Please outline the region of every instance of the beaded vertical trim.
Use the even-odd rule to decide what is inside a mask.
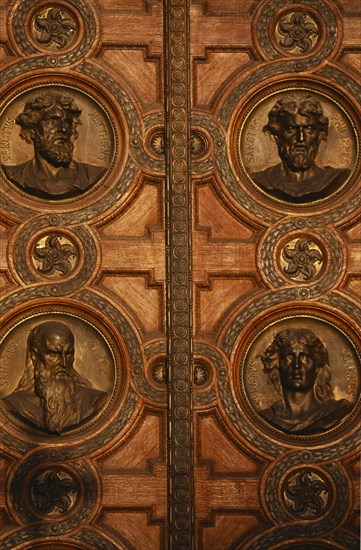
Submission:
[[[193,547],[193,495],[194,477],[193,473],[192,392],[192,311],[191,284],[191,197],[190,152],[189,37],[189,0],[164,0],[165,18],[165,95],[166,129],[167,181],[166,189],[167,273],[167,314],[169,407],[168,412],[168,457],[169,461],[168,482],[169,549],[188,550]]]

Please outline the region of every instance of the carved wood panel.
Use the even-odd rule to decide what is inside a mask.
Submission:
[[[165,381],[166,360],[164,154],[156,145],[161,131],[164,148],[163,67],[163,10],[161,2],[97,2],[79,1],[39,2],[28,0],[2,3],[1,143],[3,192],[2,264],[3,317],[1,379],[2,402],[1,441],[1,548],[165,548],[167,535],[167,395]]]
[[[0,131],[2,197],[1,248],[2,323],[0,349],[0,548],[133,549],[151,548],[347,550],[359,547],[357,520],[359,513],[360,324],[360,112],[361,108],[360,43],[361,10],[354,0],[255,1],[153,0],[14,0],[1,4],[0,40],[1,80]]]
[[[195,379],[195,480],[196,548],[282,549],[357,548],[357,453],[359,422],[360,332],[360,161],[359,154],[360,110],[359,37],[360,13],[355,4],[318,1],[224,2],[194,2],[191,8],[192,123],[211,140],[201,163],[194,161],[193,248],[195,363],[204,375]]]

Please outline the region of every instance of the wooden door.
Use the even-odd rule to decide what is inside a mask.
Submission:
[[[194,398],[196,548],[282,549],[357,548],[358,467],[357,446],[360,352],[360,182],[359,169],[360,91],[359,68],[360,10],[354,2],[227,2],[194,2],[191,14],[193,124],[208,137],[209,149],[205,158],[194,162],[193,251],[195,362],[209,378],[195,378]]]
[[[55,2],[18,0],[1,5],[1,94],[0,135],[2,194],[1,249],[2,320],[1,343],[0,548],[39,549],[181,549],[314,550],[358,548],[360,344],[360,40],[361,12],[355,0],[339,3],[323,0],[252,2],[127,0],[59,0]]]

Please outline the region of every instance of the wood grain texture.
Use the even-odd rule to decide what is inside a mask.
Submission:
[[[290,238],[292,227],[278,234],[278,227],[286,220],[307,218],[305,227],[323,240],[329,231],[333,232],[346,259],[330,286],[322,291],[326,296],[334,291],[343,293],[359,304],[360,286],[360,229],[359,206],[336,224],[323,203],[311,213],[307,208],[295,208],[291,205],[271,203],[264,194],[255,197],[255,208],[247,207],[249,222],[260,204],[273,214],[281,211],[281,221],[272,223],[269,216],[258,215],[258,224],[251,226],[244,222],[245,204],[240,196],[237,207],[222,186],[234,174],[234,186],[226,189],[243,188],[248,196],[252,193],[243,174],[237,170],[235,156],[229,169],[216,152],[217,141],[213,154],[215,159],[214,178],[195,178],[195,199],[193,247],[194,316],[195,338],[219,350],[217,343],[220,334],[237,316],[237,333],[233,332],[235,347],[226,347],[230,362],[228,367],[229,383],[225,373],[221,385],[219,370],[215,379],[216,405],[209,403],[210,412],[195,408],[196,502],[196,548],[236,548],[243,549],[286,548],[292,535],[287,526],[290,518],[269,519],[273,509],[272,499],[264,503],[262,494],[267,477],[277,470],[278,460],[267,459],[267,440],[262,448],[254,439],[254,454],[246,452],[253,436],[242,439],[245,433],[235,421],[235,414],[246,415],[238,391],[242,359],[238,352],[247,346],[246,332],[258,326],[261,318],[275,320],[283,310],[301,305],[296,293],[291,301],[289,297],[298,284],[281,280],[275,285],[277,269],[277,246],[261,253],[263,243],[268,240],[276,245],[279,238]],[[261,17],[263,5],[240,3],[210,1],[194,3],[191,28],[192,46],[193,105],[198,114],[210,113],[225,135],[227,155],[231,155],[239,126],[235,126],[236,110],[252,104],[252,96],[258,89],[263,97],[281,80],[286,85],[292,73],[298,86],[325,82],[323,77],[307,72],[305,65],[294,71],[292,54],[274,55],[272,65],[267,63],[267,37],[260,45],[256,40],[257,17]],[[338,67],[356,82],[360,83],[359,50],[355,43],[360,37],[360,13],[354,2],[341,6],[343,18],[335,8],[333,14],[339,26],[339,36],[325,62],[331,66],[336,53]],[[349,507],[345,519],[350,539],[342,545],[342,535],[337,539],[342,547],[357,547],[355,525],[355,500],[358,490],[352,491],[353,480],[360,476],[347,465],[350,479],[346,495],[337,492],[339,507],[345,498]],[[299,516],[297,523],[298,540],[307,543],[308,521]],[[302,452],[302,441],[282,439],[296,451]],[[358,174],[353,184],[353,199],[357,202],[360,191]],[[355,309],[348,321],[360,325],[359,311]],[[340,323],[344,322],[345,311],[341,305],[335,311]],[[275,13],[280,14],[287,6],[281,1],[274,3]],[[316,296],[311,305],[321,314],[324,308]],[[332,209],[343,208],[347,199],[340,197]],[[284,294],[272,308],[277,286]],[[277,444],[278,436],[274,433],[266,438],[270,445]],[[344,459],[355,462],[355,448]],[[258,299],[266,305],[262,308],[255,308]],[[274,485],[275,498],[280,500],[281,496]],[[337,441],[349,438],[341,432]],[[303,280],[301,286],[307,290],[309,283]],[[340,458],[335,461],[343,468],[340,448]],[[313,8],[311,1],[301,9]],[[280,525],[279,531],[271,532],[276,524]],[[229,404],[231,393],[234,400],[234,407]],[[325,28],[333,22],[324,19]],[[241,433],[231,429],[236,424]],[[313,545],[318,540],[314,530]],[[336,262],[327,268],[336,269]],[[352,95],[345,94],[353,103]],[[230,393],[224,393],[229,384]],[[327,38],[323,48],[327,49]]]
[[[104,0],[89,3],[95,23],[94,43],[88,45],[88,64],[85,70],[93,87],[91,94],[99,99],[112,93],[109,115],[119,130],[120,155],[112,175],[99,190],[103,199],[100,216],[96,212],[100,201],[91,196],[63,205],[33,199],[12,191],[13,205],[5,212],[0,239],[2,295],[11,295],[8,303],[17,303],[10,316],[28,307],[39,314],[50,305],[43,301],[33,304],[34,280],[28,275],[31,251],[24,238],[32,238],[32,226],[47,233],[53,227],[70,235],[89,235],[92,246],[76,240],[81,249],[80,275],[85,264],[93,265],[90,277],[73,287],[72,298],[64,297],[50,306],[81,315],[94,308],[96,326],[102,317],[115,320],[120,311],[128,328],[134,327],[134,337],[119,364],[122,370],[121,385],[134,374],[134,390],[130,390],[123,414],[118,411],[124,405],[120,392],[115,398],[106,421],[108,435],[92,435],[90,448],[86,431],[78,437],[62,441],[53,467],[63,464],[72,444],[79,450],[83,444],[94,480],[101,480],[101,490],[97,495],[97,515],[88,510],[90,531],[85,533],[82,514],[59,516],[58,543],[65,539],[70,523],[76,525],[73,536],[98,548],[165,548],[167,536],[167,450],[165,396],[164,386],[155,384],[145,356],[145,348],[157,338],[159,350],[165,349],[165,299],[164,166],[145,150],[145,131],[157,127],[163,119],[163,7],[161,2],[111,2]],[[43,69],[46,62],[44,55],[35,69],[30,55],[13,55],[30,40],[27,27],[18,46],[18,29],[12,30],[10,22],[21,2],[14,6],[1,6],[1,67],[11,66],[10,75],[21,75],[21,79],[10,80],[9,87],[20,93],[24,74],[30,84],[36,81],[40,86],[53,76],[51,70],[44,76]],[[9,519],[14,513],[11,494],[5,499],[5,488],[11,465],[17,472],[17,459],[7,443],[17,429],[21,432],[28,428],[14,427],[1,432],[1,447],[7,461],[0,461],[0,517],[2,543],[13,548],[46,533],[46,527],[34,531],[31,524],[15,527]],[[84,90],[83,57],[71,69],[57,72],[57,77],[71,93],[71,85]],[[90,501],[79,477],[80,496],[82,510],[86,510]],[[95,292],[93,305],[81,303],[80,292]],[[31,474],[24,491],[27,511],[30,506]],[[24,464],[36,464],[37,441]],[[19,232],[26,237],[17,241],[21,250],[14,258],[13,243]],[[127,190],[120,201],[117,192],[111,197],[114,186],[120,185]],[[39,212],[48,211],[48,217],[40,224],[35,221]],[[45,437],[44,444],[58,446],[59,440]],[[128,166],[124,173],[121,159],[128,158]],[[93,112],[96,127],[100,128],[99,118]],[[26,273],[26,277],[18,277],[19,270]],[[127,354],[135,354],[129,364]],[[79,43],[84,39],[80,28]],[[86,140],[96,138],[87,133]],[[43,282],[39,276],[38,288]],[[156,361],[158,351],[151,361]]]

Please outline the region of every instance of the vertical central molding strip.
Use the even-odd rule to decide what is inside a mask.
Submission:
[[[193,548],[194,514],[193,418],[192,379],[193,368],[192,337],[191,235],[192,228],[190,150],[190,95],[189,30],[189,0],[164,0],[165,42],[165,105],[166,127],[166,241],[167,283],[168,401],[168,549],[189,550]]]

